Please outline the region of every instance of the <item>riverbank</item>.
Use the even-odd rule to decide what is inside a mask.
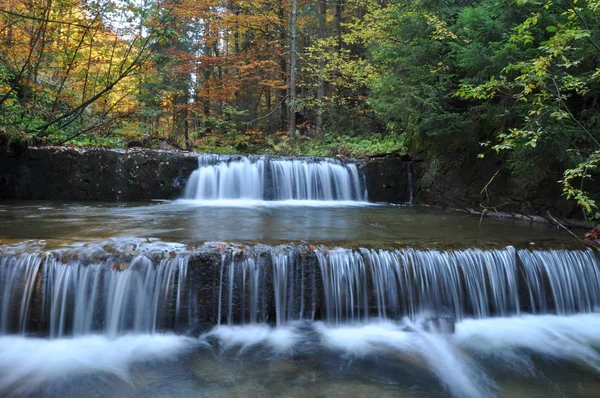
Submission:
[[[120,149],[64,147],[30,147],[22,151],[0,150],[0,200],[118,201],[122,202],[173,199],[181,197],[190,176],[198,167],[199,154],[187,151],[142,149],[138,148]],[[566,200],[556,183],[551,181],[531,191],[523,192],[517,189],[508,174],[498,169],[493,159],[451,168],[441,168],[436,160],[412,158],[406,155],[383,154],[362,158],[338,158],[340,162],[356,163],[365,180],[369,201],[397,204],[419,204],[464,212],[484,219],[490,217],[509,218],[522,221],[548,223],[564,227],[592,228],[594,224],[582,219],[582,213],[573,201]],[[249,155],[251,161],[265,157],[273,159],[320,161],[320,157],[287,157],[263,155]],[[241,159],[242,155],[219,155],[218,159],[232,161]]]

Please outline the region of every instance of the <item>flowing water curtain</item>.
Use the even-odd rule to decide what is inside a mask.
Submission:
[[[393,279],[387,276],[386,281],[392,280],[398,284],[385,287],[388,292],[394,291],[399,295],[399,299],[391,301],[395,306],[392,312],[396,318],[401,314],[406,315],[414,319],[423,314],[430,314],[434,316],[449,316],[459,320],[469,315],[480,318],[496,315],[505,316],[519,312],[518,289],[514,249],[509,248],[502,250],[466,250],[449,252],[408,250],[396,251],[395,255],[401,260],[398,264],[396,257],[390,257],[388,252],[370,253],[371,257],[385,258],[381,262],[386,268],[394,270]]]
[[[69,335],[84,335],[99,331],[113,336],[130,331],[137,332],[154,333],[163,328],[174,328],[179,319],[188,321],[194,317],[189,312],[193,298],[186,283],[188,260],[188,255],[180,255],[155,262],[140,254],[125,262],[120,262],[110,258],[105,261],[88,263],[78,260],[63,261],[56,253],[48,253],[44,258],[39,254],[3,257],[0,262],[0,282],[4,290],[0,297],[0,334],[18,332],[22,334],[42,328],[53,338]],[[36,325],[30,325],[33,313],[37,321]],[[184,309],[188,309],[188,313],[183,313]]]
[[[600,301],[600,270],[596,256],[593,252],[560,250],[540,251],[517,250],[510,247],[499,250],[470,249],[444,252],[429,250],[424,251],[411,249],[394,252],[390,251],[361,249],[360,253],[347,249],[337,249],[326,252],[316,251],[323,282],[324,318],[335,325],[345,322],[365,321],[376,315],[378,319],[400,319],[405,316],[415,319],[425,316],[441,317],[451,317],[457,320],[471,317],[478,318],[519,315],[523,312],[569,314],[595,311]]]
[[[317,251],[323,282],[323,290],[326,312],[325,316],[328,321],[337,324],[347,321],[366,321],[376,313],[378,319],[400,319],[406,315],[414,319],[428,314],[432,316],[449,316],[459,320],[470,315],[477,317],[487,317],[493,313],[501,315],[518,312],[518,293],[516,289],[515,278],[514,249],[487,252],[472,250],[449,252],[406,250],[402,251],[379,251],[363,249],[359,252],[346,249],[337,249],[326,253]],[[496,310],[492,311],[490,301]]]
[[[570,315],[597,311],[600,303],[600,264],[594,251],[500,249],[494,250],[471,249],[450,251],[421,250],[325,249],[309,246],[256,246],[223,250],[221,256],[211,257],[215,272],[188,266],[190,253],[170,254],[165,253],[91,255],[84,250],[13,255],[4,253],[0,258],[0,311],[0,334],[42,332],[52,337],[98,333],[114,336],[129,332],[146,333],[202,327],[198,313],[217,315],[216,323],[241,324],[269,323],[281,326],[298,319],[322,319],[333,326],[374,321],[449,317],[458,321],[467,318],[508,317],[525,313]]]
[[[355,201],[366,200],[362,181],[356,164],[344,164],[330,160],[321,160],[317,162],[302,160],[271,160],[269,164],[272,175],[272,184],[273,196],[275,200],[334,200]]]
[[[0,296],[0,335],[15,332],[25,333],[28,323],[28,318],[33,294],[36,287],[36,282],[39,270],[43,261],[42,255],[38,253],[33,253],[18,256],[10,255],[0,258],[0,285],[2,289]]]
[[[247,248],[233,250],[222,255],[220,263],[219,286],[217,309],[217,317],[219,325],[224,313],[228,325],[238,324],[273,323],[280,327],[286,325],[289,321],[303,319],[313,319],[316,306],[316,299],[314,267],[308,269],[302,265],[300,254],[296,247],[269,247],[267,251]]]
[[[323,293],[325,304],[325,318],[329,323],[339,324],[345,321],[354,322],[369,319],[369,303],[367,279],[367,274],[364,261],[360,254],[351,250],[343,249],[325,251],[315,250],[320,267],[323,286]]]
[[[271,252],[273,279],[273,291],[276,323],[277,327],[285,325],[291,321],[302,320],[314,320],[317,308],[317,272],[315,264],[316,259],[311,253],[296,247],[285,246],[283,247],[275,247]]]
[[[284,326],[289,321],[303,318],[305,308],[304,305],[306,293],[304,279],[304,268],[299,266],[296,256],[296,251],[292,248],[276,248],[271,252],[273,275],[273,288],[276,324],[276,326]]]
[[[600,307],[600,266],[597,256],[592,250],[582,251],[555,250],[549,251],[538,251],[518,250],[518,256],[522,263],[528,290],[530,313],[555,313],[561,315],[566,315],[584,312],[596,312]]]
[[[371,276],[373,287],[373,294],[376,298],[376,307],[379,320],[391,318],[396,319],[402,316],[402,305],[401,300],[403,291],[401,283],[402,279],[402,274],[400,261],[398,256],[398,252],[385,251],[381,250],[377,251],[373,250],[361,249],[361,253],[371,270]]]
[[[238,161],[219,161],[216,163],[207,162],[202,155],[199,158],[199,168],[193,172],[190,178],[184,194],[184,198],[203,200],[232,199],[241,199],[262,200],[264,195],[264,161],[251,162],[248,158],[244,158]]]
[[[184,193],[184,198],[200,200],[236,199],[255,200],[275,200],[366,201],[367,197],[365,181],[356,164],[346,164],[331,159],[321,160],[294,159],[288,160],[264,158],[253,159],[246,157],[237,158],[217,157],[213,155],[200,155],[199,166],[191,175]]]
[[[265,322],[268,317],[268,302],[266,262],[263,255],[253,253],[250,248],[246,254],[246,247],[242,249],[236,249],[221,255],[219,279],[220,283],[217,307],[217,322],[221,324],[222,314],[226,313],[227,325]]]

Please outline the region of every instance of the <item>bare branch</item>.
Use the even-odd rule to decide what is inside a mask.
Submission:
[[[6,14],[20,18],[38,21],[44,23],[54,23],[63,25],[67,25],[74,26],[86,29],[90,29],[93,25],[87,25],[75,22],[64,21],[60,20],[56,20],[47,18],[37,17],[31,15],[27,15],[18,13],[3,9],[0,9],[0,13]]]

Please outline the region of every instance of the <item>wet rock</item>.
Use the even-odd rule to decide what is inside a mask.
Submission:
[[[564,196],[561,184],[557,183],[562,177],[562,168],[559,164],[548,168],[553,172],[542,180],[529,182],[524,185],[523,179],[512,173],[506,159],[500,154],[488,153],[482,160],[476,156],[480,148],[465,149],[464,154],[459,157],[449,154],[437,157],[426,157],[421,161],[414,160],[416,192],[420,203],[435,206],[472,212],[497,213],[546,217],[548,211],[555,217],[567,219],[581,219],[582,213],[575,200],[568,199]],[[594,183],[600,176],[593,174],[586,184],[586,189],[592,198],[598,198],[600,194],[600,184]]]
[[[406,326],[402,331],[411,332],[418,332],[419,330],[431,333],[451,334],[455,333],[455,325],[456,321],[454,317],[448,316],[438,316],[436,317],[429,317],[419,320],[416,325],[412,326]]]
[[[30,147],[20,151],[0,149],[0,199],[72,200],[125,201],[139,201],[155,199],[173,199],[181,196],[191,173],[198,168],[197,154],[191,152],[168,150],[147,150],[136,148],[121,150],[92,148],[88,149],[64,147]],[[413,164],[407,157],[388,156],[361,161],[355,160],[366,177],[369,200],[375,202],[404,203],[410,202],[412,197],[413,177]],[[229,162],[239,160],[242,155],[215,155],[214,162],[221,161]],[[272,170],[267,168],[265,178],[268,183],[272,177]],[[264,157],[250,154],[250,160],[255,161]],[[142,142],[131,141],[128,146],[135,147]],[[307,158],[312,161],[320,161],[326,158]],[[269,192],[265,198],[272,199],[273,193]],[[290,159],[290,157],[273,157],[279,159]],[[329,160],[337,163],[341,160]]]
[[[414,183],[413,172],[413,164],[411,160],[405,157],[393,156],[386,156],[386,157],[370,159],[365,162],[364,170],[366,181],[369,201],[373,202],[402,203],[411,203],[413,200],[413,187]]]
[[[448,316],[442,316],[438,317],[433,317],[425,319],[421,323],[422,328],[426,331],[431,332],[438,333],[453,334],[455,331],[455,318]]]
[[[197,167],[197,159],[195,153],[152,150],[132,150],[86,149],[59,147],[32,147],[23,152],[0,150],[0,199],[74,200],[138,201],[156,199],[172,199],[180,196],[190,175]]]

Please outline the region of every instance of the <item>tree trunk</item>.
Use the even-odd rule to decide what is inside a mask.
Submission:
[[[186,105],[182,111],[184,133],[185,149],[190,150],[192,146],[190,141],[189,134],[189,116],[188,112],[189,110],[187,104]]]
[[[342,40],[341,23],[343,7],[343,0],[335,0],[334,15],[334,25],[336,41],[337,51],[341,50],[342,46]]]
[[[291,137],[295,136],[296,130],[296,85],[297,73],[296,69],[297,65],[297,24],[298,4],[298,0],[292,0],[291,28],[290,47],[290,86],[289,109],[289,129],[288,133]]]
[[[205,119],[211,116],[211,102],[210,97],[211,93],[210,86],[211,70],[212,66],[208,65],[204,65],[204,80],[203,84],[205,87],[204,94],[205,96],[203,102],[203,115]],[[204,28],[205,36],[209,37],[210,33],[210,26],[209,22],[205,22]],[[210,50],[210,46],[206,45],[204,52],[207,57],[211,55]],[[208,134],[212,133],[212,128],[206,128],[204,132]]]
[[[323,101],[325,94],[324,65],[324,55],[321,55],[319,62],[319,84],[317,94],[317,108],[316,131],[317,137],[323,137]],[[317,0],[318,4],[318,37],[323,42],[326,38],[326,26],[327,4],[326,0]]]
[[[282,0],[279,0],[278,11],[278,15],[280,24],[279,36],[280,40],[280,44],[284,49],[286,46],[287,37],[286,30],[286,21],[284,8]],[[284,131],[286,128],[287,104],[287,89],[283,87],[280,91],[281,100],[280,101],[281,112],[280,119],[280,131]],[[280,63],[280,70],[282,82],[287,82],[287,60],[285,54],[282,53]]]

